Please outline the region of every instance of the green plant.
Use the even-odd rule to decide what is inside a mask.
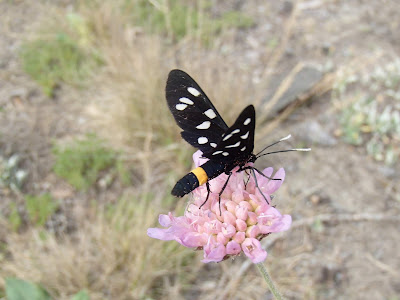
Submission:
[[[83,290],[79,292],[72,297],[71,300],[90,300],[90,298],[88,292],[85,290]]]
[[[208,9],[209,7],[209,1],[201,1],[195,5],[188,5],[188,3],[180,0],[159,1],[139,0],[127,3],[123,6],[124,10],[130,12],[132,22],[144,27],[148,31],[160,34],[167,34],[175,40],[179,40],[191,34],[197,35],[204,41],[209,42],[210,38],[220,33],[222,28],[239,28],[243,29],[248,28],[254,24],[254,20],[250,17],[238,11],[228,11],[219,16],[212,16]]]
[[[78,86],[82,86],[85,78],[89,76],[102,62],[100,56],[94,51],[90,50],[88,39],[89,34],[88,29],[83,20],[77,15],[71,14],[66,17],[71,33],[67,32],[60,29],[56,29],[56,33],[46,35],[42,34],[36,39],[24,43],[21,48],[20,56],[24,70],[41,86],[45,94],[49,96],[53,96],[55,88],[61,83],[66,83]]]
[[[106,147],[103,141],[94,135],[88,135],[83,139],[74,141],[72,144],[65,147],[58,146],[54,147],[53,151],[56,157],[54,168],[55,173],[66,180],[78,190],[85,190],[95,183],[98,179],[101,171],[105,171],[109,169],[114,169],[117,161],[117,153],[114,151]],[[124,177],[126,179],[125,174]]]
[[[50,194],[44,194],[36,196],[30,195],[26,195],[25,198],[26,209],[31,223],[32,223],[38,226],[43,226],[51,215],[58,209],[58,205],[52,198]]]
[[[22,223],[22,219],[20,215],[19,216],[18,208],[16,203],[12,202],[11,204],[10,202],[10,212],[8,218],[8,220],[11,226],[14,231],[18,231]]]
[[[132,177],[131,179],[131,174],[129,170],[126,166],[122,161],[122,160],[117,159],[115,167],[119,177],[121,180],[123,184],[128,185],[130,184]]]
[[[11,189],[15,191],[20,191],[24,184],[28,175],[28,172],[20,168],[21,157],[17,154],[14,154],[6,160],[0,157],[0,186],[6,187]]]
[[[50,300],[51,298],[47,291],[40,286],[31,282],[16,278],[6,278],[6,294],[8,300],[22,300],[26,299],[37,300]]]
[[[374,71],[364,75],[363,77],[354,76],[345,76],[335,84],[334,97],[343,101],[348,100],[349,94],[352,99],[351,104],[344,107],[341,112],[340,119],[344,141],[354,145],[365,145],[367,152],[377,160],[382,161],[389,165],[395,163],[398,159],[400,155],[400,94],[399,90],[400,86],[400,59],[396,59],[388,63],[377,67]],[[355,93],[348,90],[349,84],[361,86]]]
[[[246,29],[251,27],[254,26],[255,22],[252,18],[239,11],[230,11],[223,13],[219,21],[220,25],[218,26],[223,27],[232,27],[242,29]]]

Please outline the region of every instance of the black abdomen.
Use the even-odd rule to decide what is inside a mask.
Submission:
[[[178,181],[175,185],[171,192],[171,194],[177,197],[182,197],[187,194],[189,193],[199,186],[199,182],[195,175],[191,172],[190,172]]]
[[[199,186],[199,180],[194,173],[190,172],[178,181],[175,185],[171,192],[171,194],[177,197],[182,197],[192,191]],[[200,166],[207,175],[209,181],[210,180],[218,176],[225,171],[225,164],[211,160]],[[205,179],[203,182],[204,183]]]

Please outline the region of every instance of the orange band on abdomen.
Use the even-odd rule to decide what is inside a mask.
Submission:
[[[203,168],[199,167],[197,167],[197,168],[191,171],[196,177],[197,178],[199,182],[199,186],[200,186],[208,181],[208,177],[206,173]]]

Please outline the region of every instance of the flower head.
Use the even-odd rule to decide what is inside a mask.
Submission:
[[[159,224],[166,228],[149,228],[147,232],[150,237],[165,240],[174,240],[186,247],[204,250],[204,257],[203,262],[219,262],[231,256],[236,256],[242,252],[255,263],[263,262],[267,256],[267,252],[261,247],[260,239],[271,233],[288,230],[291,224],[291,215],[281,215],[279,211],[267,203],[257,188],[253,176],[245,185],[245,172],[236,172],[238,168],[235,168],[227,185],[221,196],[221,215],[218,196],[229,175],[222,174],[209,182],[211,191],[208,201],[200,208],[207,196],[207,190],[204,184],[193,191],[193,201],[188,206],[183,216],[175,217],[171,213],[159,216]],[[284,180],[285,174],[284,169],[280,168],[272,178],[282,180],[270,180],[256,173],[258,185],[267,199],[271,203],[270,195],[278,189]],[[206,159],[200,158],[201,152],[197,151],[193,156],[196,167],[205,163]],[[271,177],[273,172],[273,168],[268,168],[262,171],[266,176]]]

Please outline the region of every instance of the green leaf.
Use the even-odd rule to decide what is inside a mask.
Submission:
[[[81,290],[81,291],[74,295],[71,299],[72,300],[90,300],[90,298],[88,292],[85,290]]]
[[[47,291],[40,286],[30,282],[16,278],[6,278],[6,294],[8,300],[50,300],[51,298]]]

